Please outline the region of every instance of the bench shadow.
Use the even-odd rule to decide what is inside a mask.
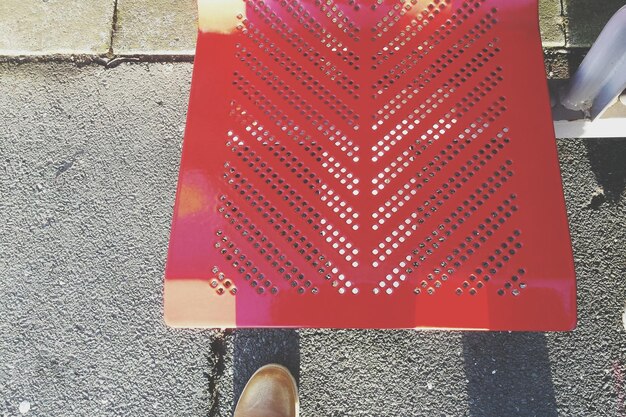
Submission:
[[[597,208],[606,200],[611,203],[615,203],[620,200],[626,188],[626,162],[624,158],[626,154],[626,140],[622,138],[605,138],[601,139],[589,139],[585,140],[585,145],[592,170],[598,183],[602,189],[594,196],[589,208]]]
[[[465,369],[468,381],[468,392],[470,407],[470,415],[475,417],[506,416],[533,416],[550,417],[558,415],[554,389],[551,376],[549,356],[546,337],[541,333],[466,333],[462,338]]]
[[[300,358],[299,335],[297,331],[284,329],[239,329],[234,331],[233,365],[234,371],[233,378],[234,404],[236,404],[247,382],[257,369],[267,364],[276,363],[287,367],[299,384]]]

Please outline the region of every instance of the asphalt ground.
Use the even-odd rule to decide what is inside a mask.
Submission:
[[[127,63],[108,70],[101,66],[56,62],[9,64],[0,64],[0,392],[0,411],[3,415],[64,416],[229,416],[244,382],[259,365],[276,361],[287,365],[300,381],[302,416],[625,416],[626,339],[621,318],[626,298],[626,140],[559,140],[558,145],[578,276],[579,326],[571,333],[476,333],[425,331],[244,330],[240,331],[169,330],[162,321],[162,280],[192,68],[190,63]],[[567,70],[567,61],[549,60],[549,73]]]

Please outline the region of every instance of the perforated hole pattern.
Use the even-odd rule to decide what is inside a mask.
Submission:
[[[266,272],[254,281],[245,271],[246,255],[236,247],[231,262],[262,295],[264,287],[273,285],[265,276],[281,276],[302,294],[313,287],[312,279],[296,265],[307,263],[339,293],[358,294],[361,279],[348,280],[342,270],[352,277],[362,273],[364,264],[375,268],[380,283],[362,287],[374,293],[391,294],[412,274],[423,271],[419,262],[412,260],[419,251],[417,234],[431,236],[427,219],[456,201],[456,193],[474,201],[483,171],[498,165],[498,153],[508,141],[508,128],[497,119],[506,111],[505,100],[494,92],[502,78],[503,68],[492,61],[499,50],[498,41],[489,32],[497,22],[497,8],[482,10],[482,1],[464,2],[454,11],[450,1],[378,3],[364,8],[357,2],[346,3],[248,0],[248,15],[240,18],[236,58],[239,63],[232,82],[238,91],[231,104],[233,127],[224,143],[236,156],[228,161],[223,179],[232,187],[232,194],[221,196],[226,201],[218,210],[265,259]],[[379,235],[379,243],[370,249],[354,233],[363,227],[369,235]],[[370,213],[358,208],[362,192],[381,205]],[[246,210],[257,210],[266,222],[255,225],[246,214]],[[299,256],[293,260],[280,250],[285,245],[295,249]],[[372,94],[365,93],[358,80],[371,79]],[[474,12],[484,15],[476,24],[463,24]],[[279,198],[291,208],[284,213],[271,202]],[[432,257],[445,239],[439,238],[426,252]],[[436,25],[438,29],[423,38],[419,35],[426,25]],[[454,160],[466,158],[459,169],[446,169]],[[363,167],[373,167],[377,175],[367,179]],[[477,118],[464,122],[473,108],[480,109]],[[369,58],[376,63],[368,70],[359,63]],[[495,173],[505,179],[497,184],[500,189],[512,172]],[[460,220],[468,218],[478,209],[473,205]],[[458,212],[454,211],[442,224],[452,223]],[[403,26],[393,37],[387,35],[397,26]],[[370,33],[374,36],[363,39],[359,33]],[[485,183],[485,200],[491,195]],[[428,287],[428,294],[435,294],[434,287]]]
[[[513,13],[499,0],[379,0],[372,2],[349,0],[243,0],[246,6],[233,35],[198,42],[222,43],[228,73],[215,82],[226,96],[227,108],[213,108],[212,122],[226,126],[228,130],[210,133],[206,164],[219,170],[210,194],[210,286],[220,296],[299,297],[306,299],[335,294],[344,298],[410,296],[415,304],[431,298],[474,299],[488,292],[500,298],[522,299],[533,291],[533,265],[526,238],[536,239],[534,230],[526,230],[527,219],[537,214],[526,186],[529,158],[519,160],[521,141],[526,140],[517,114],[510,112],[516,82],[511,79],[510,52],[513,36],[502,27],[501,16]]]

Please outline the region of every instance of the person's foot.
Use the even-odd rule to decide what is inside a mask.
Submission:
[[[274,364],[270,364],[262,367],[251,377],[244,389],[240,397],[235,410],[234,417],[298,417],[299,413],[299,407],[298,392],[295,380],[288,370],[282,366]]]

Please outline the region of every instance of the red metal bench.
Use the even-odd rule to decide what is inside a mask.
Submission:
[[[537,19],[537,0],[375,0],[201,0],[200,29],[165,282],[165,319],[171,326],[202,327],[452,328],[506,330],[570,330],[576,325],[576,299],[574,269]]]

